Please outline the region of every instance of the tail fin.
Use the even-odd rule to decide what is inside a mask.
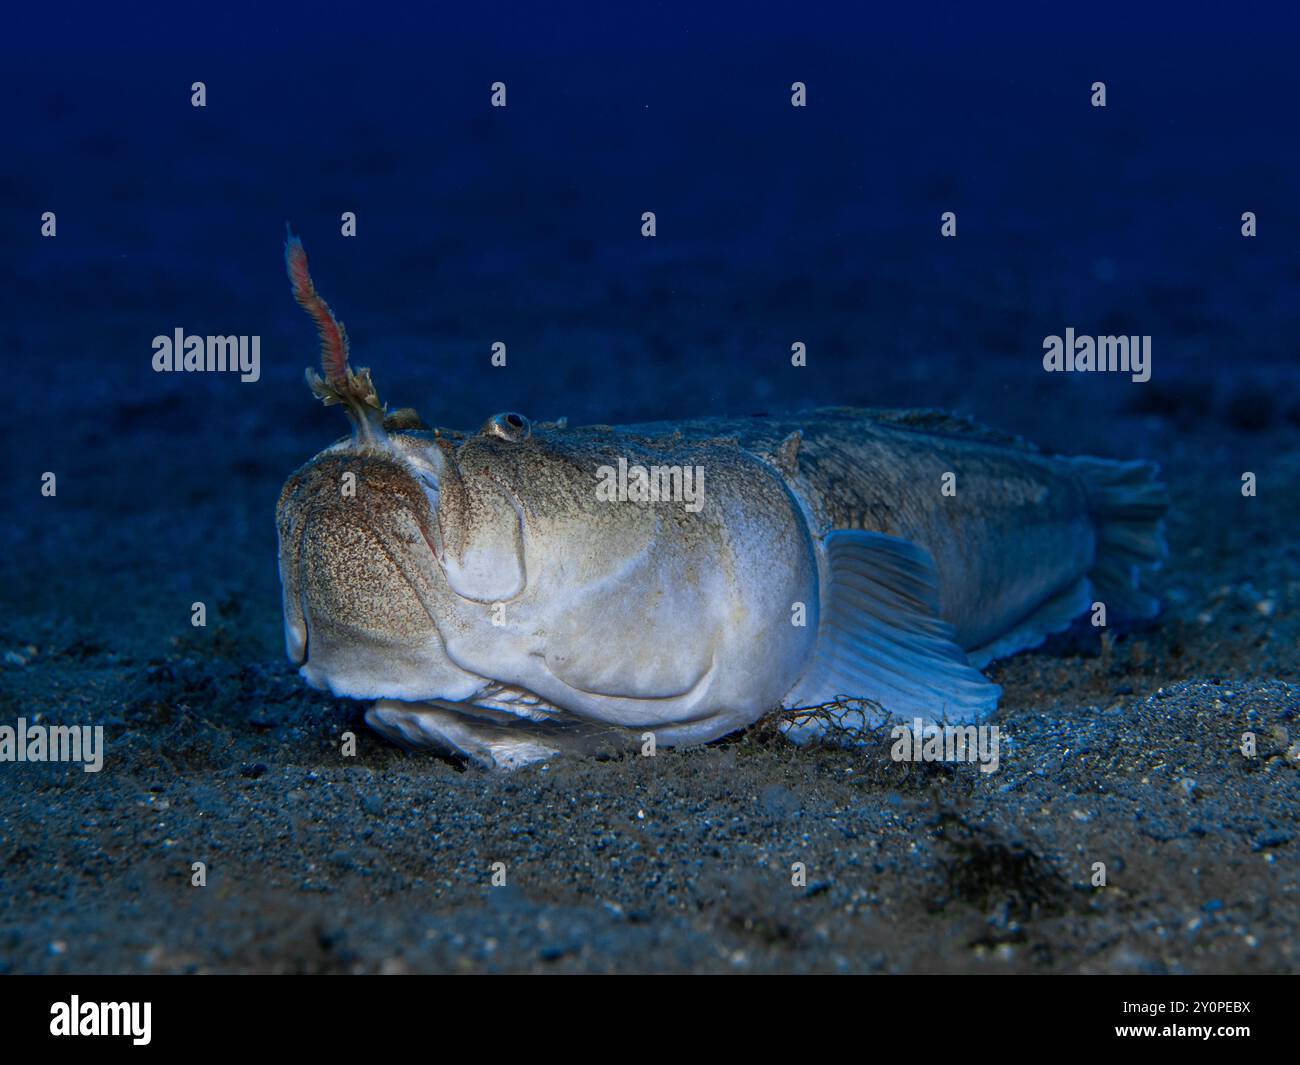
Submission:
[[[1159,480],[1159,465],[1146,461],[1116,461],[1087,457],[1074,457],[1067,459],[1084,483],[1098,535],[1095,562],[1089,574],[1098,598],[1112,613],[1129,618],[1153,618],[1160,610],[1159,600],[1139,586],[1142,576],[1160,568],[1168,553],[1163,519],[1169,504],[1168,488]]]

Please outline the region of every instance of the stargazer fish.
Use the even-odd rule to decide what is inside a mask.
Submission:
[[[288,478],[277,508],[287,654],[310,684],[341,696],[375,701],[366,718],[379,732],[405,745],[438,748],[490,766],[515,767],[568,752],[706,743],[782,710],[823,707],[827,712],[782,716],[781,730],[796,742],[852,736],[883,721],[979,722],[995,711],[1001,691],[979,671],[991,661],[1032,647],[1102,602],[1110,616],[1153,617],[1159,606],[1141,580],[1166,554],[1162,524],[1168,496],[1152,463],[1043,455],[1022,441],[941,412],[833,408],[769,417],[695,419],[620,427],[533,423],[518,413],[496,414],[470,433],[425,428],[411,410],[387,412],[367,371],[350,369],[346,334],[312,284],[302,244],[290,235],[285,252],[294,292],[321,332],[323,378],[308,370],[310,388],[327,404],[344,405],[354,429]]]

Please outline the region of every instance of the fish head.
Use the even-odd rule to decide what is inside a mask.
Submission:
[[[702,537],[722,551],[725,538],[707,523],[643,506],[611,506],[597,497],[598,470],[610,468],[627,448],[600,427],[571,432],[563,422],[534,424],[514,411],[493,415],[471,434],[426,430],[409,411],[388,413],[366,369],[351,370],[346,332],[314,289],[301,245],[292,236],[285,251],[295,296],[315,321],[322,340],[322,376],[308,372],[313,393],[328,405],[342,405],[352,422],[353,434],[323,451],[288,478],[277,511],[286,650],[309,683],[346,697],[481,704],[485,691],[505,685],[557,706],[598,701],[597,693],[657,700],[686,693],[708,667],[711,652],[702,644],[695,657],[668,650],[680,644],[684,626],[727,597],[707,550],[687,567],[671,550],[677,541],[659,530],[666,521],[676,535]],[[637,637],[671,657],[649,682],[635,660],[610,671]]]
[[[546,569],[549,526],[529,520],[563,508],[562,496],[589,497],[591,480],[579,462],[546,434],[534,438],[529,419],[513,412],[492,416],[476,434],[392,428],[393,418],[372,425],[366,437],[339,441],[293,474],[284,485],[276,512],[287,654],[312,685],[355,698],[462,701],[503,677],[492,675],[493,665],[508,656],[513,631],[493,622],[496,608],[509,604],[512,611],[530,597],[530,574]],[[528,553],[525,542],[529,528],[535,534]]]
[[[311,684],[353,698],[465,701],[493,684],[523,684],[542,632],[550,650],[563,649],[565,632],[587,614],[592,595],[603,599],[629,561],[646,553],[655,541],[654,515],[644,508],[603,506],[596,498],[594,469],[617,445],[591,446],[556,422],[534,426],[524,415],[508,412],[491,416],[476,433],[392,429],[391,420],[373,425],[366,437],[339,441],[292,475],[281,492],[277,520],[287,653]]]

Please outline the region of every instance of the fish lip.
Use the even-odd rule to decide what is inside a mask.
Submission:
[[[302,586],[301,560],[306,530],[304,526],[298,533],[295,549],[290,558],[290,565],[293,571],[298,620],[291,619],[286,609],[284,620],[286,655],[294,668],[300,668],[308,662],[310,651],[310,630],[304,598],[304,590]],[[280,579],[284,586],[285,580],[283,572]]]
[[[305,616],[302,625],[302,633],[301,640],[295,642],[295,647],[300,643],[301,650],[296,654],[291,652],[287,656],[294,668],[300,668],[306,664],[310,656],[310,631]]]

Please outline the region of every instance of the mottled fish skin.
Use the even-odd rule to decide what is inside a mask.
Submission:
[[[1132,571],[1159,560],[1163,494],[1151,468],[1041,455],[1028,445],[942,413],[831,409],[782,416],[580,428],[489,419],[477,434],[392,429],[379,444],[339,442],[289,478],[278,509],[287,647],[309,682],[346,696],[380,699],[368,720],[399,742],[454,748],[486,763],[514,767],[567,747],[538,738],[543,725],[581,719],[614,729],[652,730],[661,744],[704,742],[751,723],[776,708],[841,694],[880,702],[886,713],[971,720],[988,715],[999,692],[968,665],[1033,645],[1086,607],[1099,564],[1104,492],[1088,479],[1119,477],[1119,564],[1106,569],[1121,609]],[[598,467],[631,464],[703,468],[703,506],[694,514],[678,503],[610,503],[596,496]],[[456,719],[456,705],[518,709],[501,691],[525,699],[517,744],[501,740],[503,728]],[[338,484],[347,472],[356,475],[356,497],[342,498]],[[791,624],[793,605],[807,605],[808,625]],[[955,495],[940,492],[946,473],[955,475]]]
[[[777,468],[805,509],[814,537],[839,529],[867,530],[901,538],[922,546],[933,556],[940,580],[941,616],[955,627],[957,642],[968,651],[989,642],[1046,600],[1077,582],[1093,562],[1096,538],[1083,483],[1069,464],[1040,454],[1028,443],[939,411],[823,408],[792,416],[713,419],[626,427],[619,432],[656,438],[727,439]],[[940,486],[946,473],[955,474],[955,495],[941,496]]]

